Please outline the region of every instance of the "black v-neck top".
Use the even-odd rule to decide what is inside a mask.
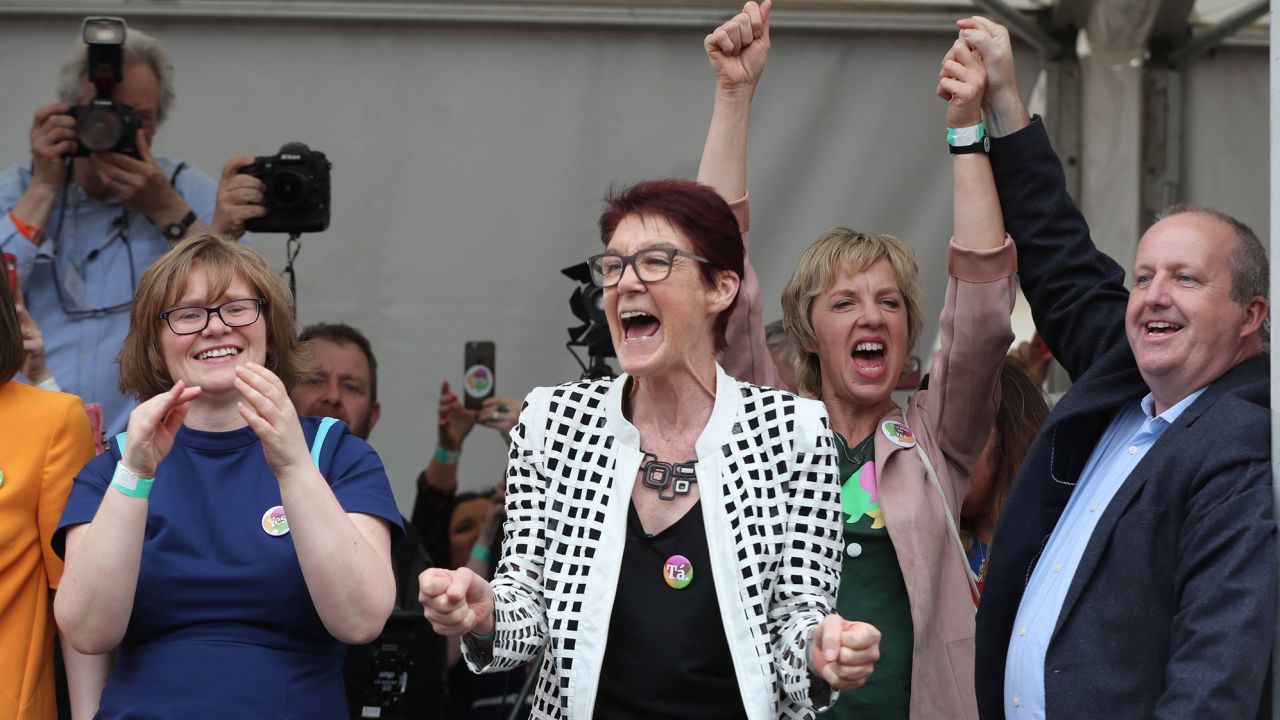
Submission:
[[[681,718],[706,720],[746,718],[717,600],[700,501],[670,527],[655,535],[646,534],[633,504],[628,508],[627,535],[600,678],[594,718],[625,719]],[[689,577],[686,567],[665,567],[674,555],[684,556],[692,567],[691,580],[682,590],[669,586],[665,575]]]

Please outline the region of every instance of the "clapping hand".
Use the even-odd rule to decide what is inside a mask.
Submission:
[[[252,362],[236,368],[235,386],[241,397],[238,407],[240,414],[261,440],[268,464],[278,479],[292,469],[312,464],[310,452],[294,406],[281,380],[267,368]]]
[[[177,433],[190,409],[190,403],[201,394],[201,387],[187,387],[183,380],[178,380],[169,391],[156,395],[137,406],[130,414],[127,429],[127,442],[122,461],[127,469],[137,477],[148,478],[154,477],[159,464],[170,452]]]

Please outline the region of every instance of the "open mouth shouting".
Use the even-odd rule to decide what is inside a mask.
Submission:
[[[851,354],[854,370],[859,376],[870,379],[880,378],[887,368],[885,346],[882,340],[876,339],[864,339],[856,342]]]
[[[623,344],[651,339],[657,333],[661,326],[661,322],[658,317],[642,311],[633,310],[624,311],[619,314],[623,335]]]

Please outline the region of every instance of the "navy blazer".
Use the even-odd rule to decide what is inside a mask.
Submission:
[[[1217,380],[1167,429],[1123,484],[1099,520],[1071,584],[1047,650],[1044,675],[1047,718],[1251,718],[1271,711],[1264,701],[1277,605],[1277,556],[1270,467],[1269,360],[1260,354],[1237,365]],[[1122,268],[1093,245],[1086,223],[1066,191],[1060,163],[1039,120],[1019,132],[992,141],[990,152],[1006,226],[1017,244],[1022,285],[1042,337],[1073,379],[1073,386],[1054,409],[1029,450],[998,524],[977,624],[976,686],[982,718],[1003,718],[1005,664],[1010,636],[1026,583],[1098,440],[1120,408],[1131,406],[1148,393],[1124,333],[1127,296]]]

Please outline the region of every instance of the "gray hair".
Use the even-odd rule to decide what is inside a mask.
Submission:
[[[157,104],[157,126],[167,119],[175,99],[173,76],[174,72],[171,60],[155,38],[140,30],[129,27],[123,47],[124,66],[137,62],[145,62],[151,67],[158,81]],[[87,45],[81,38],[74,43],[72,52],[59,71],[57,83],[57,95],[62,102],[73,105],[80,100],[87,77]]]

